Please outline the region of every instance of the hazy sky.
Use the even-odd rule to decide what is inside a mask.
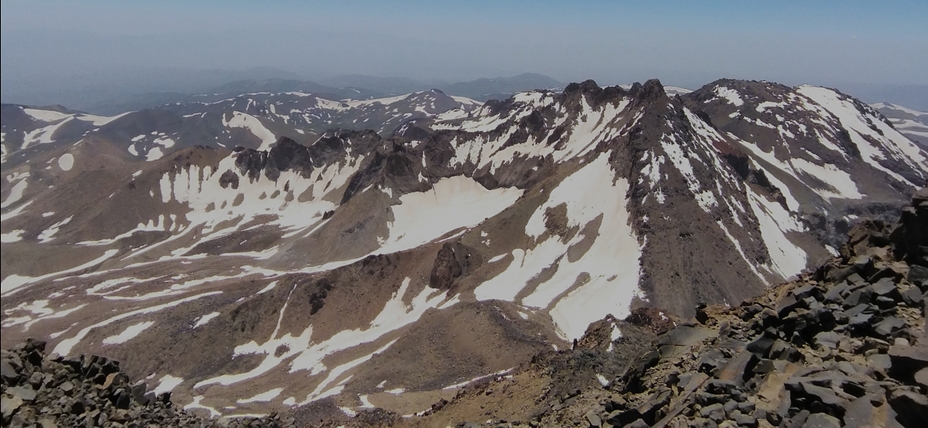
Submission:
[[[239,69],[273,67],[310,77],[352,73],[449,81],[537,72],[568,82],[592,78],[602,83],[615,84],[658,77],[668,84],[694,87],[721,77],[764,79],[792,83],[834,84],[838,82],[928,85],[928,0],[899,1],[544,1],[285,1],[70,1],[2,0],[2,72],[4,80],[71,77],[134,69]]]

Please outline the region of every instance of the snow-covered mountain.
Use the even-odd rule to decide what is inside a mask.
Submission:
[[[670,316],[689,316],[697,302],[736,304],[826,258],[840,244],[834,237],[858,217],[891,214],[928,180],[928,156],[873,108],[833,89],[720,79],[693,92],[667,90],[654,79],[641,86],[599,88],[593,81],[570,84],[562,91],[531,91],[481,105],[433,91],[370,101],[331,101],[308,94],[251,94],[211,104],[184,104],[99,119],[79,113],[3,106],[2,254],[3,344],[34,336],[47,338],[57,353],[97,352],[131,363],[124,370],[174,395],[175,402],[213,414],[248,414],[325,401],[352,412],[373,404],[405,414],[417,413],[470,380],[512,368],[543,349],[567,347],[607,313],[622,319],[636,308],[651,307]]]
[[[309,145],[328,129],[373,130],[386,136],[405,121],[441,114],[464,115],[481,104],[468,98],[448,96],[436,89],[385,98],[358,100],[332,100],[323,96],[299,92],[273,93],[251,93],[225,99],[168,104],[158,108],[129,112],[111,117],[94,116],[61,108],[33,108],[15,105],[2,105],[2,150],[4,167],[17,165],[33,157],[38,152],[72,146],[80,142],[100,141],[114,143],[122,147],[126,157],[153,161],[177,149],[195,146],[222,148],[245,147],[267,149],[276,141],[278,135],[287,135],[299,142]]]

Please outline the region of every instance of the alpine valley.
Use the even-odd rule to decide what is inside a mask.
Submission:
[[[91,353],[120,361],[119,370],[154,395],[170,392],[173,405],[201,417],[246,418],[278,414],[316,425],[442,425],[499,418],[501,410],[461,392],[472,382],[515,375],[523,389],[509,388],[506,413],[527,421],[539,414],[537,390],[553,396],[606,386],[602,374],[574,379],[547,389],[520,367],[557,359],[601,329],[612,378],[650,347],[651,332],[626,320],[646,319],[671,326],[692,319],[703,305],[737,306],[784,282],[808,279],[815,268],[838,255],[852,226],[865,218],[892,224],[928,179],[928,152],[910,139],[921,116],[894,105],[867,105],[832,88],[722,79],[691,92],[657,82],[602,88],[592,81],[568,84],[562,91],[538,90],[482,102],[433,90],[367,100],[336,100],[304,92],[259,92],[218,100],[182,102],[106,117],[55,107],[2,106],[2,348],[9,349],[31,338],[46,341],[49,359]],[[447,402],[457,416],[435,419]]]

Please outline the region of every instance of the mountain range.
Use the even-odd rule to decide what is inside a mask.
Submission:
[[[129,111],[158,107],[162,105],[228,98],[247,93],[266,92],[305,92],[335,100],[348,99],[362,100],[438,89],[451,95],[467,97],[482,101],[492,98],[505,98],[514,93],[538,88],[547,89],[563,88],[565,84],[546,76],[534,73],[525,73],[511,77],[487,78],[454,83],[421,81],[403,78],[388,78],[364,75],[347,75],[327,77],[316,82],[307,80],[299,74],[272,69],[256,69],[238,73],[216,71],[212,72],[184,73],[172,70],[161,73],[150,70],[137,78],[108,79],[107,83],[94,86],[90,83],[101,78],[88,77],[69,82],[65,86],[44,93],[32,88],[49,86],[45,81],[4,81],[2,96],[6,103],[10,100],[35,105],[54,103],[64,103],[75,109],[100,115],[114,115]],[[161,83],[164,74],[180,76]],[[143,79],[146,84],[140,84],[137,79]],[[135,72],[125,73],[133,77]]]
[[[516,95],[482,102],[436,89],[361,100],[283,81],[242,83],[248,93],[212,95],[106,117],[60,108],[2,105],[2,344],[5,349],[30,337],[42,337],[56,354],[95,353],[121,360],[128,376],[146,381],[188,411],[219,417],[265,414],[282,409],[350,415],[376,406],[401,415],[414,415],[455,396],[463,385],[490,376],[500,376],[544,353],[573,348],[594,323],[648,313],[655,319],[679,320],[697,316],[699,304],[737,305],[838,255],[853,224],[863,217],[892,220],[928,178],[928,153],[904,134],[919,116],[890,105],[871,106],[833,89],[721,78],[694,91],[665,87],[658,81],[603,88],[591,81],[520,93],[513,82],[498,80],[457,87],[481,98],[511,91]],[[622,338],[623,330],[607,325],[612,341]],[[880,111],[914,116],[892,121]]]

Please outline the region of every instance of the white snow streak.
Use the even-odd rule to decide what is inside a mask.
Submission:
[[[104,345],[119,344],[125,343],[135,337],[143,331],[151,327],[155,322],[150,321],[129,325],[124,331],[116,335],[105,338],[102,342]]]

